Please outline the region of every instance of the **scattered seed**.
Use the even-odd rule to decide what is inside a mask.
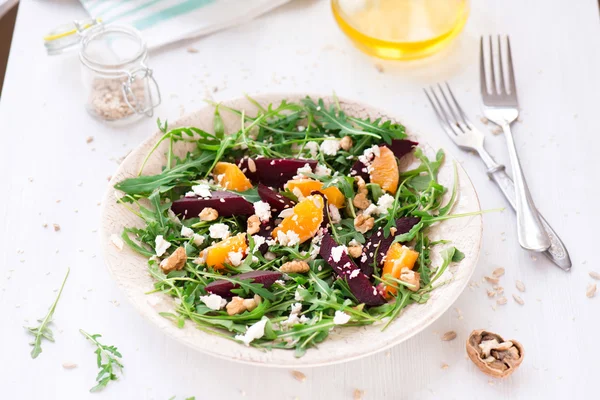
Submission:
[[[488,283],[493,284],[497,284],[499,281],[499,279],[495,277],[493,277],[485,276],[484,278]]]
[[[188,47],[187,50],[188,53],[198,53],[198,49],[197,49],[193,47]]]
[[[449,367],[449,365],[445,363],[442,363],[441,365],[441,369],[444,370],[448,369]]]
[[[450,341],[454,340],[457,336],[456,332],[454,331],[449,331],[445,333],[444,334],[441,338],[441,340],[446,341]]]
[[[380,73],[383,73],[384,72],[384,68],[382,64],[376,63],[375,66],[376,70]]]
[[[586,291],[586,295],[589,299],[590,298],[594,297],[597,289],[595,282],[594,284],[592,284],[588,285],[588,287]]]
[[[593,278],[593,279],[600,280],[600,273],[594,271],[590,271],[589,274],[589,276]]]
[[[294,370],[292,371],[291,372],[292,376],[298,381],[302,383],[306,381],[306,377],[305,374],[299,371]]]
[[[364,390],[356,389],[353,392],[353,400],[362,400],[364,393],[365,393]]]
[[[499,295],[503,294],[504,290],[504,288],[502,286],[498,286],[494,288],[497,294]]]
[[[487,294],[489,298],[490,296],[490,298],[495,296],[496,294],[496,292],[490,289],[487,289]]]
[[[497,299],[496,303],[499,305],[504,305],[508,302],[507,301],[506,297],[502,297],[498,299]]]
[[[56,230],[56,232],[61,230],[61,228],[59,224],[53,224],[53,228],[55,232]]]
[[[521,292],[525,292],[526,289],[525,286],[522,281],[518,280],[516,282],[516,288]]]
[[[501,277],[505,273],[505,269],[501,267],[497,268],[492,272],[492,274],[493,276],[497,278]]]
[[[94,137],[92,136],[90,136],[86,138],[86,143],[88,143],[88,144],[93,142],[94,141]]]
[[[513,294],[513,298],[518,304],[523,305],[524,305],[524,303],[523,299],[519,296],[515,294]]]
[[[480,120],[483,124],[487,125],[489,122],[489,120],[485,117],[481,117]]]
[[[502,128],[498,127],[496,127],[491,130],[492,134],[497,135],[502,133],[503,132]]]

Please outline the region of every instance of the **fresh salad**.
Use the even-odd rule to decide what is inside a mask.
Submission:
[[[176,310],[161,314],[182,328],[187,321],[202,330],[258,349],[292,349],[298,357],[327,338],[332,329],[376,324],[385,330],[409,304],[427,302],[433,289],[444,283],[440,278],[450,263],[464,258],[458,248],[443,246],[440,265],[432,265],[430,255],[442,241],[431,241],[427,234],[429,226],[460,215],[450,215],[456,196],[456,180],[451,193],[436,178],[445,155],[440,149],[433,160],[428,158],[415,142],[406,139],[405,126],[389,121],[364,119],[345,114],[337,100],[330,104],[307,97],[297,103],[285,101],[264,107],[252,100],[258,110],[257,115],[215,104],[213,133],[192,126],[169,129],[167,123],[158,122],[163,135],[146,159],[166,140],[168,147],[165,166],[159,175],[143,176],[144,162],[137,177],[118,182],[119,201],[145,222],[145,228],[128,227],[112,241],[126,244],[148,260],[148,271],[155,280],[155,292],[167,293],[175,298]],[[221,113],[235,113],[242,121],[237,132],[225,132]],[[411,153],[421,164],[410,171],[401,169],[399,160]],[[181,158],[172,151],[178,142],[193,143],[194,149]]]

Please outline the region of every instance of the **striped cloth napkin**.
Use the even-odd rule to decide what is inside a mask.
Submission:
[[[289,1],[290,0],[80,0],[87,12],[94,18],[101,18],[104,23],[108,24],[115,22],[131,25],[141,31],[147,43],[150,50],[181,40],[202,36],[222,29],[240,24],[257,17],[262,14]]]

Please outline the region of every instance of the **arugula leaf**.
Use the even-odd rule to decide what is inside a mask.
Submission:
[[[101,344],[98,340],[101,336],[100,334],[90,334],[81,329],[79,330],[82,335],[96,346],[95,354],[97,355],[97,365],[100,370],[96,378],[97,385],[91,388],[89,392],[96,392],[105,388],[111,380],[118,380],[117,373],[122,373],[123,366],[121,362],[122,355],[115,346],[109,346]]]

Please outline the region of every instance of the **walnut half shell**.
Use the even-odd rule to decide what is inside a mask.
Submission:
[[[504,378],[509,376],[519,367],[523,360],[524,356],[524,350],[522,345],[515,340],[505,341],[500,335],[483,330],[474,330],[470,335],[466,344],[466,349],[469,357],[482,372],[490,376],[498,378]]]

